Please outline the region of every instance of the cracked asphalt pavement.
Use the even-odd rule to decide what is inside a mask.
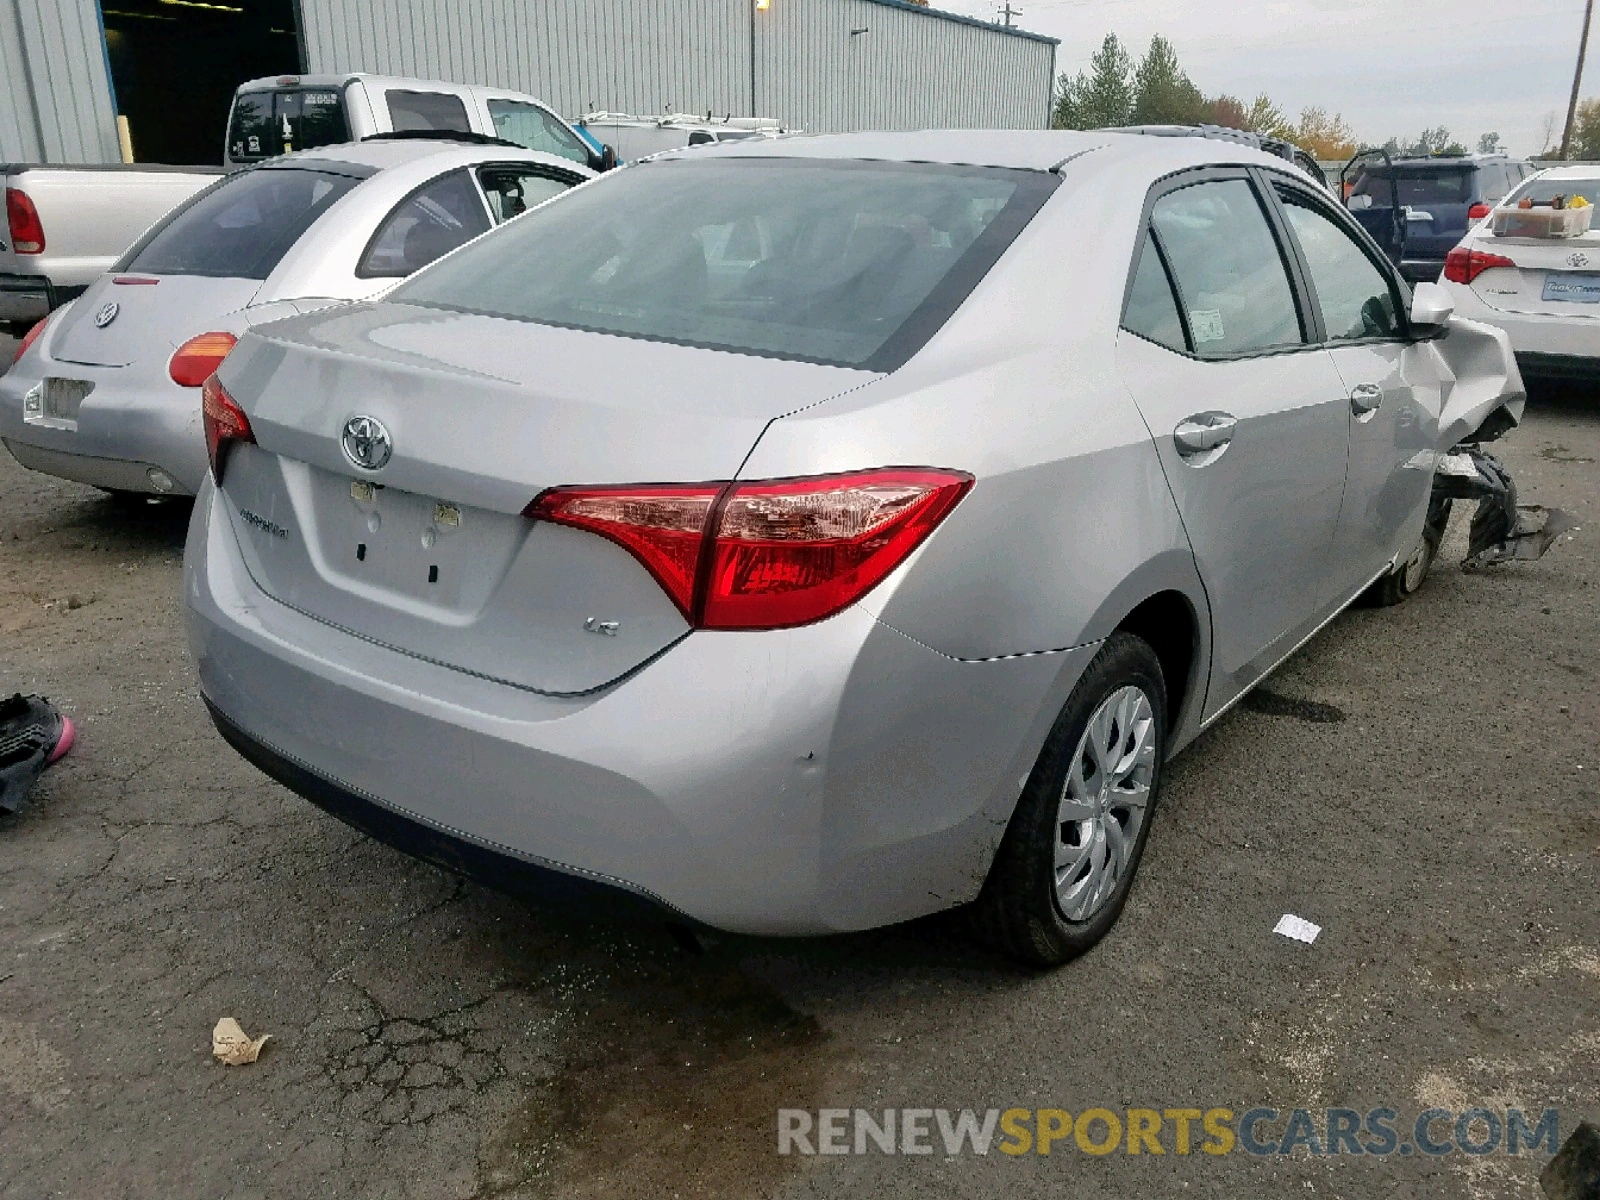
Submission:
[[[1347,613],[1172,766],[1142,874],[1120,925],[1099,949],[1054,974],[1023,973],[968,943],[947,919],[814,942],[718,938],[696,951],[658,928],[585,922],[580,914],[533,910],[373,844],[261,776],[224,745],[202,711],[182,634],[178,581],[186,511],[176,504],[126,506],[0,460],[0,689],[45,692],[78,721],[82,740],[0,832],[0,1197],[557,1197],[1129,1196],[1534,1198],[1543,1154],[1356,1159],[1152,1154],[805,1158],[776,1154],[776,1108],[1203,1107],[1561,1107],[1564,1128],[1600,1116],[1600,432],[1600,394],[1545,397],[1501,449],[1527,500],[1566,507],[1584,523],[1539,562],[1464,574],[1462,514],[1424,591],[1402,608]],[[226,1068],[211,1060],[209,1029],[224,1014],[271,1038],[256,1065]],[[1270,932],[1286,911],[1324,927],[1309,947]]]

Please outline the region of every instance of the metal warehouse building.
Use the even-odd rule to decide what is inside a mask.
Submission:
[[[239,81],[267,75],[364,71],[501,86],[536,94],[571,117],[599,109],[646,114],[672,111],[773,117],[807,131],[941,127],[1043,127],[1048,123],[1056,42],[1050,38],[894,0],[0,0],[0,161],[114,162],[120,159],[117,119],[125,118],[137,160],[196,164],[220,161],[229,97]]]

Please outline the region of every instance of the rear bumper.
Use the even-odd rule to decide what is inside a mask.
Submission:
[[[353,828],[404,853],[478,881],[501,892],[549,904],[559,904],[623,918],[683,917],[654,897],[633,890],[620,883],[543,866],[505,850],[488,847],[453,832],[391,809],[379,800],[333,781],[250,735],[225,716],[207,699],[207,708],[220,735],[238,753],[265,774]]]
[[[201,418],[199,389],[180,388],[161,375],[153,380],[149,367],[104,368],[57,362],[30,355],[26,370],[14,370],[0,379],[0,439],[23,466],[97,487],[154,494],[195,495],[208,470]],[[31,420],[24,414],[27,393],[42,383],[41,373],[92,382],[96,387],[82,401],[75,422]],[[151,469],[160,469],[175,485],[164,489],[151,479]]]
[[[911,641],[856,607],[810,627],[774,632],[692,634],[627,679],[586,697],[551,697],[476,677],[363,640],[285,607],[260,592],[244,568],[230,522],[210,516],[219,495],[207,484],[196,504],[184,563],[189,635],[204,695],[233,743],[258,765],[342,818],[419,855],[506,887],[514,875],[561,876],[622,890],[716,928],[761,934],[814,934],[892,924],[974,898],[1038,748],[1095,647],[976,663],[950,659]]]
[[[1505,330],[1524,376],[1536,377],[1589,378],[1600,372],[1600,310],[1591,316],[1580,313],[1525,313],[1501,310],[1491,306],[1470,286],[1446,282],[1445,286],[1455,300],[1457,315]]]

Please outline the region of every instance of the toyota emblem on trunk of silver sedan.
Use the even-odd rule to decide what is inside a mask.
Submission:
[[[93,320],[96,327],[103,329],[113,322],[119,314],[120,308],[119,304],[113,301],[104,305],[96,312]]]
[[[1589,261],[1588,256],[1582,252],[1575,252],[1568,257],[1567,261],[1569,266],[1576,267],[1583,267],[1588,265]]]
[[[356,466],[368,470],[378,470],[388,462],[392,453],[392,441],[389,433],[382,423],[369,416],[360,415],[350,418],[343,427],[342,445],[345,456]]]

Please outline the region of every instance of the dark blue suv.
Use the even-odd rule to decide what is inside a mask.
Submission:
[[[1347,206],[1397,263],[1403,275],[1411,281],[1438,281],[1448,252],[1458,244],[1470,227],[1534,170],[1529,164],[1497,155],[1460,156],[1369,158],[1347,177]],[[1395,220],[1396,198],[1402,219]]]

